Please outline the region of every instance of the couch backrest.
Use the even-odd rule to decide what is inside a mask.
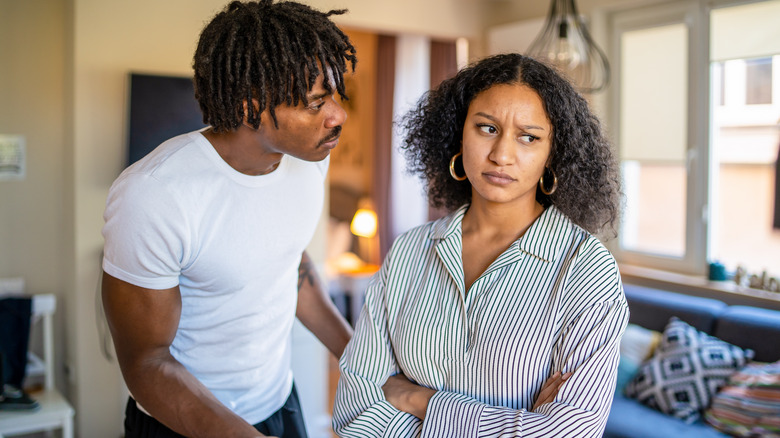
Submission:
[[[743,348],[749,348],[755,351],[754,360],[764,362],[772,362],[780,360],[780,311],[746,306],[731,306],[718,318],[713,335],[720,339]]]
[[[692,296],[629,284],[623,284],[630,311],[630,322],[652,330],[662,332],[671,317],[675,316],[696,328],[707,333],[712,334],[715,328],[716,319],[729,307],[724,302],[714,299]]]

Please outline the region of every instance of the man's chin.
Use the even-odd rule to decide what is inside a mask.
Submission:
[[[319,147],[309,153],[297,155],[292,155],[301,160],[312,162],[317,162],[321,161],[325,159],[330,155],[331,149],[321,148],[323,147]]]

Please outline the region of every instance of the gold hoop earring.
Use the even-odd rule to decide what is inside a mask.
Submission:
[[[539,186],[542,193],[549,196],[553,194],[556,190],[558,186],[558,182],[557,177],[552,169],[546,166],[545,170],[549,170],[553,177],[553,182],[552,186],[549,191],[545,188],[544,177],[544,171],[542,176],[539,181]]]
[[[462,152],[458,152],[458,153],[454,155],[450,161],[449,166],[449,171],[452,178],[458,181],[463,181],[467,179],[467,175],[464,174],[462,177],[457,175],[456,171],[455,170],[455,163],[457,158],[462,155]]]

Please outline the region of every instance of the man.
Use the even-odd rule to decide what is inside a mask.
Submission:
[[[295,316],[338,358],[351,336],[351,328],[338,313],[320,283],[304,249],[312,237],[323,203],[323,186],[330,152],[336,146],[346,114],[334,98],[335,92],[344,97],[343,74],[357,62],[353,45],[328,17],[345,11],[319,12],[299,3],[233,2],[204,27],[194,58],[196,96],[209,128],[171,139],[122,173],[111,187],[104,216],[103,302],[123,376],[131,393],[126,412],[126,437],[213,437],[306,436],[290,369],[290,332]]]

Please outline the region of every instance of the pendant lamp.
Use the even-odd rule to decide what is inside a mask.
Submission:
[[[583,20],[578,13],[574,0],[552,0],[546,23],[529,48],[528,55],[541,60],[545,60],[555,66],[570,78],[578,90],[583,93],[594,93],[606,89],[610,80],[610,67],[604,52],[595,44]]]

